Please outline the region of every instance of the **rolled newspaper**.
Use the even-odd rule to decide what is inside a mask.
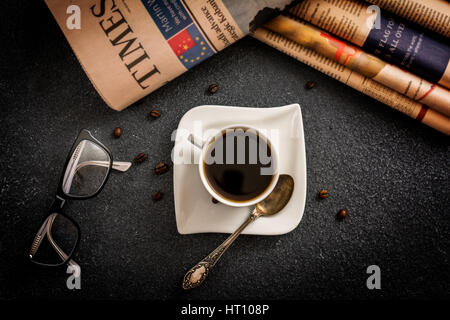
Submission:
[[[403,95],[379,83],[351,70],[332,60],[325,57],[311,49],[297,43],[267,29],[259,28],[252,33],[252,36],[261,41],[324,73],[345,84],[387,105],[449,136],[450,134],[450,118],[430,109],[423,105],[410,99]]]
[[[292,14],[316,26],[360,47],[366,52],[371,53],[384,60],[412,72],[433,83],[437,83],[450,89],[450,47],[447,41],[437,38],[421,29],[413,27],[401,19],[374,6],[355,0],[306,0],[289,10]]]
[[[121,110],[147,95],[247,34],[251,26],[273,17],[273,11],[281,11],[293,0],[125,0],[117,1],[109,0],[45,0],[48,6],[92,83],[107,104],[113,109]]]
[[[450,37],[450,3],[445,0],[386,0],[366,0],[367,2],[378,6],[383,9],[387,10],[412,22],[427,28],[446,37]]]
[[[409,72],[403,70],[357,48],[305,22],[296,20],[286,16],[281,15],[265,24],[266,28],[278,33],[301,45],[305,46],[345,66],[394,90],[426,105],[450,117],[450,91],[439,86],[431,83]]]

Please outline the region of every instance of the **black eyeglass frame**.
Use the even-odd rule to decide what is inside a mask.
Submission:
[[[74,247],[71,252],[67,254],[67,258],[60,263],[56,264],[48,264],[39,262],[32,259],[31,250],[30,253],[30,260],[34,263],[38,265],[56,267],[67,264],[71,259],[79,244],[81,233],[80,226],[74,219],[62,212],[62,209],[66,200],[83,200],[92,198],[98,195],[102,190],[108,180],[112,169],[113,159],[112,155],[108,148],[99,141],[86,129],[82,129],[74,142],[66,159],[58,186],[54,202],[52,204],[47,214],[41,223],[39,228],[35,235],[33,243],[34,245],[42,227],[48,218],[53,214],[57,214],[61,215],[73,223],[77,230],[78,236]],[[63,188],[63,183],[67,167],[77,147],[83,140],[86,140],[94,143],[103,149],[109,157],[109,162],[108,171],[101,185],[96,192],[91,195],[85,196],[75,196],[64,193]]]

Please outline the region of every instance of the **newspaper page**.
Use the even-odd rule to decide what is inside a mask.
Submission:
[[[325,74],[377,100],[447,135],[450,135],[450,118],[447,117],[433,110],[398,93],[393,90],[350,69],[332,60],[325,57],[311,49],[303,46],[278,34],[263,28],[259,28],[252,33],[253,37],[283,52]]]
[[[251,0],[247,1],[231,0],[45,0],[48,6],[89,78],[106,103],[115,110],[121,110],[238,40],[248,33],[251,25],[257,20],[262,20],[269,10],[282,10],[293,0]]]
[[[397,17],[376,8],[371,8],[368,4],[355,0],[306,0],[290,10],[292,14],[354,44],[384,60],[416,74],[431,82],[440,84],[446,88],[450,88],[450,47],[447,42],[426,33],[422,30],[413,27]]]
[[[427,28],[446,37],[450,37],[450,3],[445,0],[386,0],[366,0],[367,2],[378,6],[383,9],[391,12],[412,22]]]
[[[288,38],[323,55],[324,56],[337,62],[398,92],[416,101],[418,101],[450,117],[450,91],[435,84],[429,82],[409,72],[403,70],[357,48],[306,22],[297,20],[291,17],[281,15],[264,24],[264,27]]]

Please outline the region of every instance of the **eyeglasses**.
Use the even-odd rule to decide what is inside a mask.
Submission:
[[[54,201],[50,208],[48,215],[38,230],[31,247],[29,255],[31,261],[40,265],[51,266],[60,266],[66,264],[73,267],[79,266],[71,259],[78,245],[80,236],[80,227],[73,219],[62,212],[66,199],[86,199],[94,197],[102,191],[112,169],[124,172],[130,168],[131,162],[113,162],[111,153],[103,144],[93,137],[89,131],[84,129],[79,134],[67,158]]]

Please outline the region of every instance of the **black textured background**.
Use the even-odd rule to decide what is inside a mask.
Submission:
[[[449,138],[248,37],[178,78],[121,113],[113,111],[105,105],[91,85],[54,20],[42,1],[1,1],[0,100],[1,111],[0,156],[1,175],[0,250],[0,299],[31,298],[84,299],[91,298],[162,299],[239,299],[450,298]],[[161,176],[154,176],[153,166],[161,160],[169,162],[172,146],[170,136],[184,113],[197,105],[208,104],[265,107],[299,103],[303,114],[306,142],[308,187],[305,214],[298,228],[285,236],[242,236],[224,256],[201,289],[183,292],[180,285],[184,272],[226,238],[224,234],[179,235],[176,229],[172,189],[172,171]],[[102,193],[96,198],[85,201],[69,201],[64,210],[81,224],[82,240],[75,258],[82,266],[82,290],[74,291],[67,290],[65,269],[41,268],[28,262],[27,253],[36,229],[52,201],[66,155],[78,131],[86,127],[111,150],[116,160],[132,160],[139,151],[149,153],[149,160],[123,174],[113,173]],[[366,289],[366,267],[373,264],[380,265],[382,290]],[[345,207],[349,212],[348,218],[340,223],[335,218],[336,211]],[[221,88],[216,95],[208,95],[205,91],[209,83],[218,83]],[[317,200],[317,192],[322,188],[329,189],[330,197],[322,201]],[[161,109],[162,117],[151,121],[147,114],[154,108]],[[151,195],[157,189],[165,193],[162,201],[153,203]],[[116,140],[111,135],[115,126],[123,127],[124,135]],[[317,86],[308,92],[303,86],[307,80],[316,80]]]

